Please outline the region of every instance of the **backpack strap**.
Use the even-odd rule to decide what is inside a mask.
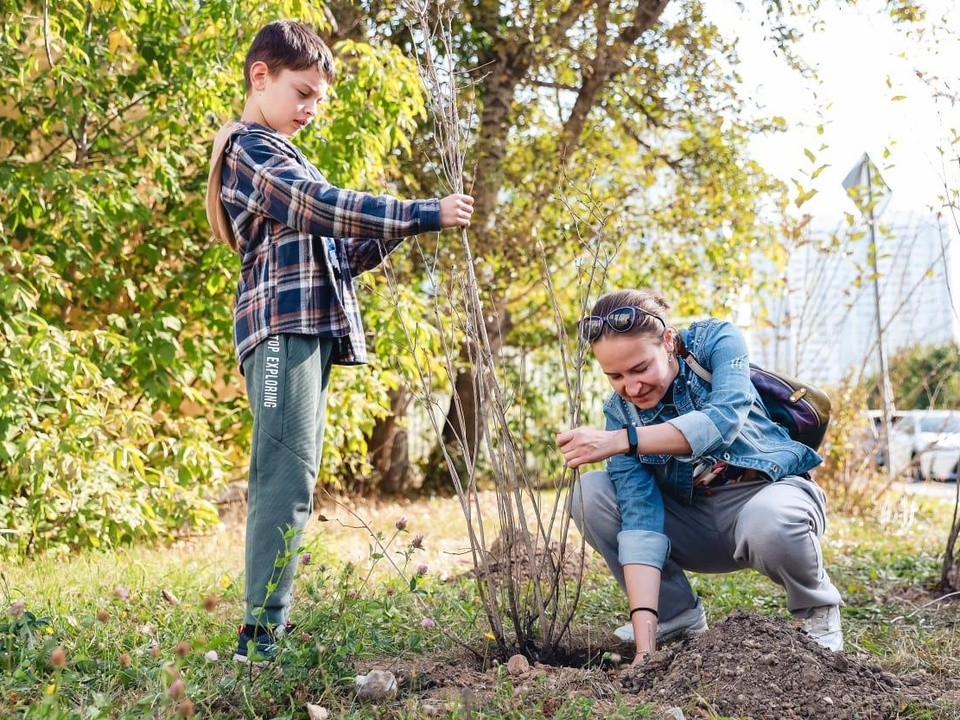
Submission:
[[[677,356],[683,359],[692,371],[709,384],[712,380],[712,373],[703,367],[686,347],[678,330],[675,340],[676,352]]]

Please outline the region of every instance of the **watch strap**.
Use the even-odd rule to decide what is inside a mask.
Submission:
[[[629,444],[628,450],[623,454],[632,457],[637,455],[638,449],[638,440],[637,429],[634,424],[626,424],[622,427],[627,431],[628,446]]]

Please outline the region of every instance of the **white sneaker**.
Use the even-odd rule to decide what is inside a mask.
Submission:
[[[708,629],[706,614],[701,601],[698,599],[695,607],[686,610],[670,620],[658,622],[656,640],[658,644],[674,638],[683,637],[700,633]],[[625,642],[635,642],[635,637],[632,623],[628,623],[615,629],[614,634],[621,640]]]
[[[836,604],[811,608],[797,613],[797,617],[801,617],[805,633],[824,648],[834,651],[843,651],[843,638],[839,608]]]

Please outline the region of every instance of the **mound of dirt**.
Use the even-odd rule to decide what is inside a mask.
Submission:
[[[819,720],[879,720],[894,717],[897,709],[905,702],[924,704],[940,694],[921,680],[906,681],[846,653],[826,650],[805,635],[798,625],[738,610],[706,632],[657,652],[644,664],[623,672],[622,681],[625,689],[639,694],[660,705],[698,706],[711,713],[755,720],[781,720],[815,718]]]
[[[582,552],[569,542],[564,546],[551,542],[545,549],[541,540],[527,531],[524,536],[513,539],[504,534],[498,536],[488,550],[478,568],[471,569],[456,577],[456,580],[493,577],[503,582],[508,582],[511,576],[519,580],[528,581],[538,576],[541,581],[546,577],[553,577],[555,567],[562,578],[573,578],[582,576],[586,561]]]
[[[609,631],[580,626],[572,630],[570,657],[591,658],[586,664],[506,661],[493,667],[461,649],[454,657],[422,656],[363,664],[357,673],[380,667],[395,673],[399,688],[398,702],[411,705],[420,715],[468,715],[475,709],[491,707],[552,718],[555,714],[568,717],[562,705],[588,703],[591,717],[606,717],[623,707],[655,706],[663,710],[681,707],[687,720],[724,717],[746,720],[890,720],[899,717],[927,717],[948,720],[960,720],[960,683],[947,679],[942,684],[927,674],[901,678],[856,655],[825,650],[805,635],[796,622],[737,611],[700,635],[666,646],[636,668],[624,665],[632,659],[626,645],[618,645]],[[613,650],[623,648],[622,656]]]

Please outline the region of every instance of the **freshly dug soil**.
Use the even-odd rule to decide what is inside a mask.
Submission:
[[[466,657],[393,660],[379,665],[395,672],[399,683],[398,702],[429,716],[495,707],[504,712],[515,710],[551,718],[556,712],[566,717],[570,710],[560,711],[567,703],[589,702],[591,718],[612,714],[618,705],[653,705],[663,710],[680,707],[686,719],[725,717],[749,720],[892,720],[901,716],[960,720],[960,680],[946,687],[927,676],[901,678],[858,656],[825,650],[805,635],[796,622],[737,611],[700,635],[665,646],[639,667],[628,667],[632,653],[609,633],[586,627],[575,628],[569,656],[599,658],[603,650],[622,651],[622,663],[575,667],[513,660],[485,670]]]
[[[905,680],[847,653],[827,651],[805,635],[797,624],[773,618],[737,611],[704,633],[659,651],[645,664],[624,673],[623,684],[626,690],[643,694],[658,704],[693,704],[720,715],[757,720],[781,720],[815,718],[819,720],[880,719],[892,718],[904,703],[923,705],[940,694],[922,679]]]

